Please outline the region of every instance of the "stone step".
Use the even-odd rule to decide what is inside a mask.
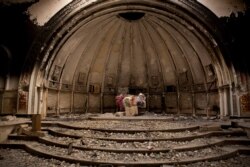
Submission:
[[[100,137],[92,135],[93,136],[89,135],[89,136],[82,134],[73,134],[69,132],[65,131],[63,132],[55,130],[49,128],[45,130],[49,132],[48,133],[54,136],[63,137],[67,137],[79,139],[80,138],[88,138],[92,139],[105,140],[121,142],[129,142],[133,141],[135,142],[154,141],[189,141],[194,139],[207,137],[216,136],[246,136],[246,133],[243,131],[215,131],[198,133],[194,135],[190,135],[174,137],[164,138],[154,138],[150,137],[142,138],[129,138],[123,137],[125,138],[117,137]]]
[[[59,127],[71,129],[78,130],[93,130],[105,132],[118,132],[116,133],[123,132],[129,133],[148,132],[156,131],[163,132],[179,132],[188,130],[191,131],[200,129],[200,126],[195,125],[179,127],[179,126],[174,127],[170,126],[170,128],[157,128],[157,129],[153,127],[142,126],[138,128],[139,127],[134,127],[130,129],[129,127],[121,128],[114,127],[110,127],[107,125],[105,125],[107,127],[103,128],[104,125],[100,127],[99,128],[93,127],[95,126],[91,127],[78,125],[73,125],[68,123],[58,122],[42,122],[42,127]],[[128,122],[127,124],[129,124]]]
[[[92,147],[85,144],[83,146],[80,141],[70,140],[67,141],[57,138],[50,139],[48,136],[44,137],[26,136],[24,135],[10,135],[9,137],[10,141],[8,142],[23,141],[37,141],[37,142],[51,146],[55,146],[64,148],[68,148],[69,143],[72,143],[72,147],[81,150],[90,150],[94,151],[94,150],[110,152],[127,153],[145,153],[160,152],[181,151],[189,151],[207,148],[217,146],[234,145],[238,146],[239,145],[250,145],[250,141],[249,139],[241,138],[234,138],[230,139],[226,138],[222,139],[215,139],[208,141],[204,143],[204,141],[199,143],[198,141],[189,142],[182,145],[179,145],[175,143],[168,143],[173,146],[171,147],[165,147],[164,149],[164,146],[156,148],[153,145],[153,143],[147,143],[153,147],[140,148],[140,147],[135,148],[109,147],[104,147],[92,146]]]
[[[2,144],[1,145],[2,148],[23,148],[28,152],[32,154],[37,156],[51,159],[51,158],[67,162],[76,163],[83,165],[95,165],[106,164],[115,165],[144,166],[169,165],[186,164],[203,161],[212,161],[225,159],[236,156],[240,151],[240,150],[228,147],[223,147],[219,148],[217,147],[213,148],[203,149],[196,151],[176,152],[174,151],[166,153],[161,153],[155,154],[157,153],[145,154],[132,154],[117,153],[119,154],[113,153],[105,153],[98,151],[92,152],[94,151],[76,151],[74,148],[71,153],[68,153],[68,149],[59,148],[55,147],[51,147],[37,143],[33,143],[29,142],[30,143]],[[247,152],[250,150],[244,150]]]

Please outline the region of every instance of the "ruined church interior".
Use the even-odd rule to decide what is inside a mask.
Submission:
[[[250,63],[249,59],[250,19],[250,4],[248,0],[0,0],[0,166],[13,167],[36,167],[40,166],[59,167],[123,167],[127,166],[186,167],[248,167],[250,163]]]

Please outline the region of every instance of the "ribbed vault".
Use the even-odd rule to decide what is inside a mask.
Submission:
[[[42,61],[38,75],[42,79],[35,82],[43,85],[46,91],[36,97],[46,99],[45,103],[39,105],[40,109],[47,112],[67,112],[71,111],[90,112],[102,112],[115,111],[115,96],[125,89],[133,95],[143,91],[147,96],[147,111],[162,111],[170,113],[204,114],[207,108],[220,108],[218,85],[222,85],[230,79],[217,44],[215,40],[207,27],[193,16],[189,11],[181,6],[185,4],[181,0],[176,3],[152,1],[132,1],[128,3],[106,1],[92,6],[80,9],[61,27],[53,30],[54,35],[51,41],[47,43],[43,53]]]

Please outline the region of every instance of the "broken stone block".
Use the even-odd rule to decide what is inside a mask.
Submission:
[[[234,121],[231,121],[231,127],[233,128],[237,128],[239,125],[239,123]]]
[[[116,117],[120,117],[125,116],[125,113],[123,112],[116,112],[115,115]]]
[[[68,144],[68,155],[71,155],[73,151],[73,142],[72,142]]]
[[[245,130],[247,134],[247,137],[250,138],[250,129],[246,129],[248,130]]]
[[[24,125],[24,127],[22,127],[22,125],[19,126],[15,128],[17,129],[14,130],[14,134],[15,133],[18,135],[22,135],[33,136],[40,137],[44,137],[45,135],[43,131],[34,131],[26,130]]]
[[[204,131],[202,132],[207,131],[221,131],[222,129],[220,125],[212,125],[208,126],[202,126],[200,127],[200,131]]]
[[[7,115],[7,116],[2,117],[1,120],[4,121],[12,121],[16,119],[16,116]]]
[[[30,126],[27,124],[20,124],[22,125],[18,125],[23,128],[28,128]]]
[[[32,116],[32,131],[40,131],[41,129],[41,115],[39,114],[35,114],[33,115]]]
[[[44,132],[40,131],[35,131],[37,132],[31,132],[32,137],[33,136],[44,137],[45,136]]]
[[[125,105],[125,115],[128,116],[133,116],[138,115],[138,107],[137,106],[133,106],[127,107]]]

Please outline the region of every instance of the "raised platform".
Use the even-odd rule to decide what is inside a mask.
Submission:
[[[8,135],[8,140],[0,144],[0,148],[22,149],[36,156],[50,159],[52,158],[61,161],[83,165],[105,165],[114,166],[118,165],[127,166],[145,166],[178,165],[209,161],[219,161],[234,157],[240,154],[250,154],[250,141],[245,130],[237,126],[229,120],[209,120],[202,118],[196,118],[183,116],[177,117],[153,115],[151,116],[147,115],[132,117],[119,117],[109,114],[89,114],[85,115],[69,115],[47,118],[42,122],[41,136],[35,135],[28,133],[32,128],[32,124],[30,120],[26,120],[22,123],[30,125],[28,127],[24,127],[22,132]],[[244,120],[240,121],[244,124]]]

